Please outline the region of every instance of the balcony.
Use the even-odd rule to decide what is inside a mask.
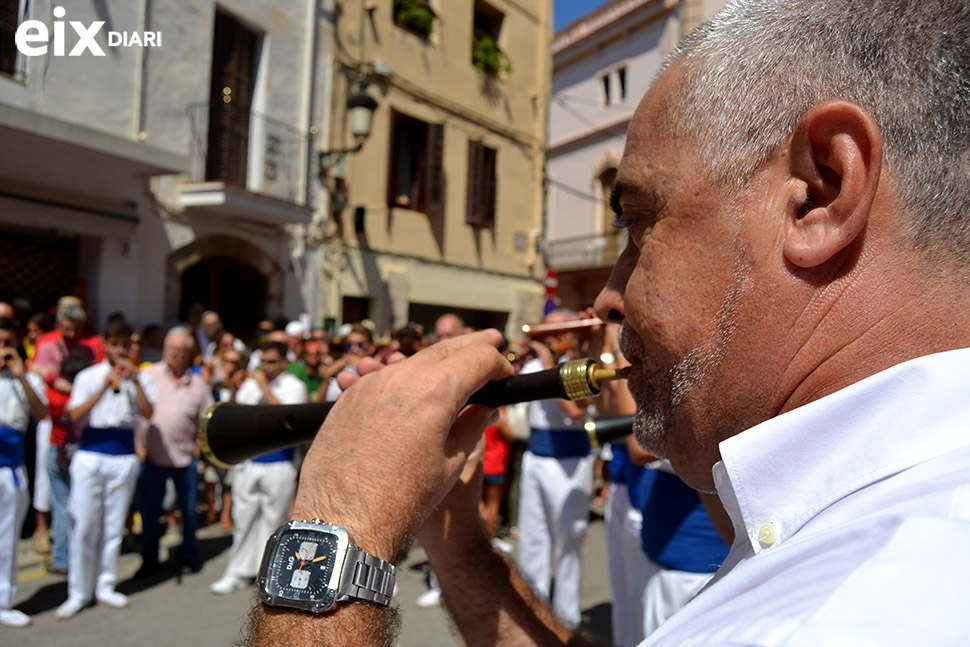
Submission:
[[[619,231],[602,234],[584,236],[562,239],[548,242],[546,246],[546,265],[559,271],[574,271],[609,267],[613,265],[626,245],[627,235],[625,231]]]
[[[188,181],[179,185],[180,201],[184,208],[235,217],[241,217],[273,225],[311,222],[312,209],[308,204],[308,173],[310,137],[289,124],[243,107],[236,103],[211,104],[205,101],[188,105],[191,130],[190,171]]]

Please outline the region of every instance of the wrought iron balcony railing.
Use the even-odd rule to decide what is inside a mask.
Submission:
[[[307,134],[286,123],[249,109],[236,102],[220,103],[199,102],[188,106],[192,135],[190,166],[191,182],[216,181],[245,188],[249,191],[299,205],[307,204],[307,197],[310,139]]]
[[[616,261],[626,244],[627,236],[625,231],[618,231],[603,234],[584,236],[549,241],[546,246],[546,265],[560,271],[565,271],[600,268],[611,266]]]

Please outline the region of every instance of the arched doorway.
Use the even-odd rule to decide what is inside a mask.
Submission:
[[[267,279],[254,268],[229,257],[209,257],[183,271],[180,304],[180,312],[185,313],[191,304],[198,302],[219,313],[227,330],[246,338],[256,327],[257,323],[266,316]]]
[[[283,272],[274,258],[255,245],[237,237],[225,235],[213,235],[200,238],[169,255],[167,266],[166,312],[168,320],[183,321],[185,312],[190,305],[197,302],[220,314],[226,329],[248,341],[260,319],[278,314],[282,292]]]

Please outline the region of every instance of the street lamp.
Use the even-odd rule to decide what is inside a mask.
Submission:
[[[370,135],[373,115],[378,106],[377,101],[365,92],[365,87],[361,87],[356,93],[349,97],[346,106],[351,132],[356,142],[355,146],[347,148],[322,151],[318,152],[319,177],[325,178],[330,167],[329,158],[347,154],[353,154],[360,151],[365,141]]]

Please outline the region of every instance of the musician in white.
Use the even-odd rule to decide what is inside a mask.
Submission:
[[[28,508],[27,475],[24,463],[25,448],[24,437],[31,415],[42,420],[47,414],[47,402],[43,379],[39,375],[26,371],[24,364],[17,352],[18,338],[16,322],[7,317],[0,317],[0,625],[22,627],[30,624],[30,617],[20,611],[11,608],[16,590],[18,545],[21,530]]]

